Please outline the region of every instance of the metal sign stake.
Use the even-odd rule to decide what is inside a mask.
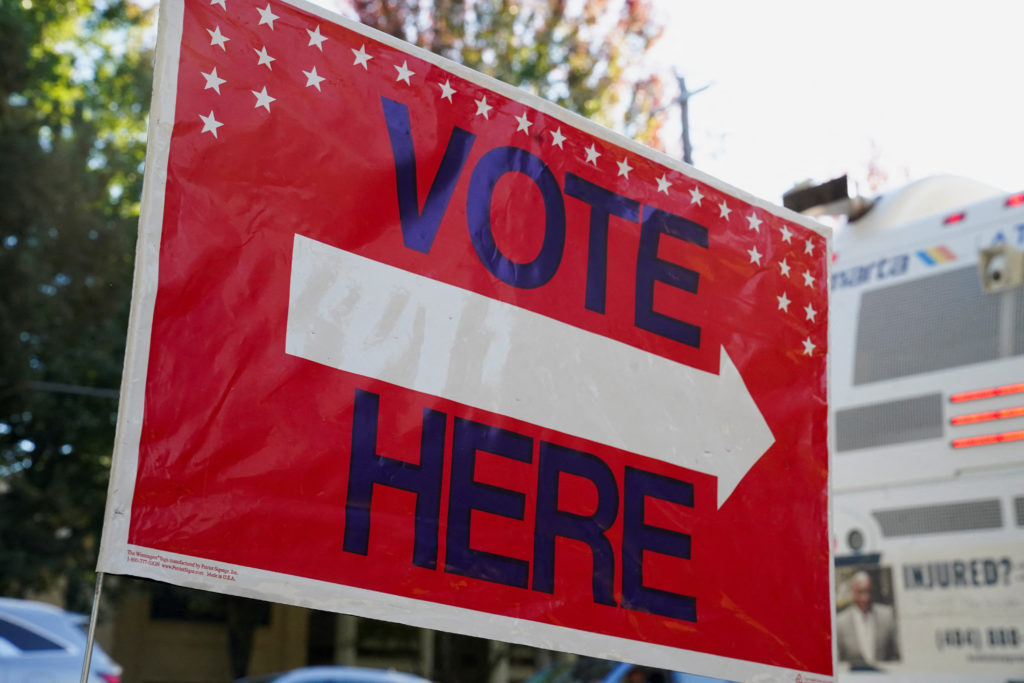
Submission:
[[[95,636],[95,632],[104,573],[98,571],[96,579],[95,588],[90,617],[85,654],[81,676],[80,683],[87,683],[91,662],[92,653]]]

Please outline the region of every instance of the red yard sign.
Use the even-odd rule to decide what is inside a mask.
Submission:
[[[129,350],[100,570],[734,679],[768,673],[782,680],[829,680],[832,670],[826,371],[829,237],[811,224],[536,98],[305,3],[188,0],[162,3],[157,73]]]

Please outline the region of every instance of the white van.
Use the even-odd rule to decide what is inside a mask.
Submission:
[[[837,230],[831,290],[831,399],[833,410],[833,523],[836,561],[837,635],[842,680],[859,679],[862,670],[874,681],[1004,681],[1024,679],[1024,252],[1024,194],[1007,194],[961,179],[942,177],[922,181],[882,199],[862,217]],[[853,600],[856,589],[869,593],[867,610]]]

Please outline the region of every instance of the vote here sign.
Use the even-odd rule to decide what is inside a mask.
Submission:
[[[162,2],[156,82],[129,348],[100,570],[739,680],[767,673],[782,680],[828,680],[832,671],[826,372],[829,236],[817,227],[552,105],[309,4],[242,0]]]

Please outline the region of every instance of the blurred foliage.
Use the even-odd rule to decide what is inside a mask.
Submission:
[[[76,394],[56,385],[114,390],[120,386],[145,147],[145,124],[152,80],[151,57],[143,39],[153,20],[148,11],[126,1],[0,0],[0,201],[0,594],[16,595],[62,586],[69,607],[88,608],[108,477],[117,401],[110,397]]]
[[[654,14],[652,0],[418,0],[349,0],[360,21],[464,65],[535,94],[648,145],[661,150],[658,110],[666,98],[662,79],[644,67],[644,57],[663,32]]]
[[[145,127],[152,80],[151,53],[145,37],[155,21],[151,11],[129,0],[0,0],[0,475],[0,594],[17,596],[62,587],[67,606],[82,610],[88,607],[109,472],[117,405],[113,397],[76,393],[81,387],[111,391],[120,387],[145,148]],[[653,146],[658,138],[655,111],[662,96],[659,79],[642,70],[642,59],[662,31],[652,17],[650,0],[435,0],[353,0],[353,7],[364,22],[529,91]]]

